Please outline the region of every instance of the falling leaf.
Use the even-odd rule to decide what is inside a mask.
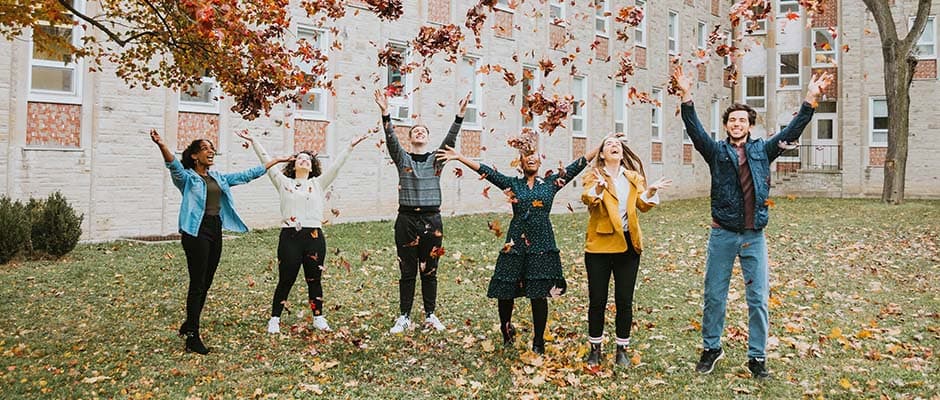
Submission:
[[[430,257],[435,259],[440,257],[444,255],[446,251],[444,247],[439,247],[435,246],[431,249],[430,253]]]
[[[507,253],[511,250],[515,243],[514,242],[511,238],[510,241],[504,243],[504,245],[501,251],[503,253]]]
[[[765,205],[769,208],[774,208],[775,206],[775,202],[773,199],[769,198],[765,200]]]
[[[331,213],[332,213],[334,217],[339,217],[341,211],[336,208],[331,208]]]
[[[463,175],[463,171],[461,168],[457,167],[455,167],[453,172],[457,178],[461,178]]]
[[[489,194],[488,194],[491,187],[489,186],[488,186],[484,188],[482,192],[483,197],[489,199]]]
[[[533,206],[531,207],[539,208],[543,207],[543,202],[540,200],[533,200],[531,204]]]

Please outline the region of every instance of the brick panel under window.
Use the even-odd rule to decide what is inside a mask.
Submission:
[[[821,28],[836,27],[838,24],[838,16],[836,11],[838,8],[837,0],[822,0],[822,9],[826,11],[821,14],[813,16],[812,23],[812,28]]]
[[[394,131],[399,141],[401,147],[407,152],[411,152],[409,136],[409,132],[412,127],[403,125],[394,126]]]
[[[609,39],[605,37],[599,36],[595,36],[595,58],[599,60],[607,60],[609,57]]]
[[[573,158],[577,158],[585,155],[586,150],[587,138],[583,137],[572,137],[572,154]]]
[[[217,151],[219,147],[219,115],[215,114],[192,113],[188,112],[180,112],[178,122],[177,145],[177,150],[182,151],[194,140],[199,139],[208,139],[214,144]]]
[[[825,98],[830,100],[834,100],[838,99],[838,72],[837,68],[834,67],[830,68],[812,68],[812,75],[820,75],[827,72],[833,75],[833,79],[831,83],[823,90],[822,94]]]
[[[917,62],[914,73],[914,79],[937,79],[937,59],[928,60],[924,59],[925,60],[918,60],[918,64]]]
[[[477,130],[461,130],[459,139],[460,143],[459,144],[460,152],[464,155],[471,158],[480,158],[481,154],[481,131]]]
[[[698,78],[699,81],[706,82],[708,78],[707,75],[707,68],[705,64],[700,64],[696,66],[697,70]]]
[[[495,17],[495,24],[494,28],[496,37],[505,38],[512,38],[513,34],[513,30],[514,14],[511,12],[498,9],[494,11]]]
[[[711,0],[711,11],[712,15],[717,16],[721,15],[720,14],[720,0]]]
[[[662,142],[653,142],[651,149],[651,162],[656,163],[662,163],[663,151]]]
[[[80,147],[81,123],[81,105],[44,103],[29,102],[27,109],[26,145],[76,148]]]
[[[636,67],[645,69],[647,68],[646,64],[647,58],[647,50],[645,47],[635,46],[634,49],[634,62]]]
[[[565,44],[566,28],[562,26],[554,24],[549,24],[549,39],[551,48],[557,50],[564,50]]]
[[[309,151],[316,153],[322,152],[325,148],[325,146],[329,121],[305,120],[294,120],[294,152]]]
[[[790,161],[777,161],[776,166],[776,171],[781,172],[790,173],[798,171],[800,167],[800,162]]]
[[[450,22],[451,11],[450,8],[450,0],[428,0],[428,21],[430,22],[444,25]],[[356,0],[350,0],[351,3]]]
[[[885,162],[887,147],[869,147],[869,166],[879,167],[883,167]]]
[[[693,145],[691,144],[683,144],[683,164],[692,164],[693,154]]]

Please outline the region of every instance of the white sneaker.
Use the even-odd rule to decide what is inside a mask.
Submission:
[[[425,321],[425,325],[429,325],[431,326],[436,330],[441,331],[445,329],[445,327],[437,317],[432,313],[433,314],[429,314]]]
[[[280,332],[279,326],[280,318],[278,317],[271,317],[268,322],[267,327],[267,332],[270,333],[275,334]]]
[[[397,334],[402,332],[410,326],[411,322],[407,315],[401,315],[395,322],[394,326],[388,331],[393,334]]]
[[[326,331],[331,331],[331,329],[326,320],[324,316],[317,316],[313,318],[313,325],[316,329]]]

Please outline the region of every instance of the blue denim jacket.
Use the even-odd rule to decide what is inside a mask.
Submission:
[[[723,228],[736,232],[743,232],[745,223],[743,193],[738,176],[738,157],[737,152],[728,140],[714,140],[706,132],[699,121],[693,103],[689,102],[681,105],[682,118],[689,136],[695,147],[709,165],[711,176],[711,212],[713,220]],[[759,231],[767,225],[769,218],[768,207],[765,201],[769,198],[770,182],[770,165],[783,151],[777,146],[780,141],[792,142],[798,139],[814,114],[814,108],[804,101],[799,112],[785,128],[770,138],[749,139],[745,145],[745,151],[753,182],[755,202],[754,228]]]
[[[175,158],[171,162],[167,162],[166,166],[169,170],[173,182],[182,194],[179,217],[179,231],[194,236],[198,236],[199,228],[205,211],[206,193],[206,186],[204,181],[193,169],[185,169],[179,160]],[[221,189],[222,193],[220,200],[220,215],[223,229],[239,232],[246,232],[248,229],[235,210],[230,188],[237,185],[247,183],[265,174],[266,170],[264,166],[260,165],[240,172],[225,174],[210,170],[209,175],[216,180]]]

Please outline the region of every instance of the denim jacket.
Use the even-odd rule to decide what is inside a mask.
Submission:
[[[738,176],[738,157],[737,152],[728,140],[715,140],[710,137],[700,123],[692,103],[688,102],[681,105],[681,115],[689,136],[695,148],[703,157],[709,166],[711,174],[711,216],[722,228],[736,232],[743,232],[745,223],[743,193]],[[778,146],[780,141],[792,142],[800,137],[805,127],[812,119],[814,108],[805,101],[796,116],[783,130],[769,138],[748,139],[745,145],[745,151],[753,182],[755,203],[754,230],[761,230],[767,225],[769,217],[766,201],[769,197],[770,183],[770,164],[783,152]]]
[[[205,211],[206,195],[206,185],[202,178],[193,169],[185,169],[179,160],[175,158],[171,162],[167,162],[166,166],[169,170],[173,182],[182,194],[179,217],[179,231],[193,236],[198,236],[199,228]],[[263,164],[240,172],[225,174],[210,170],[209,174],[220,186],[222,193],[220,200],[220,215],[223,229],[239,232],[246,232],[248,229],[235,210],[230,187],[246,183],[264,175],[266,170]]]

